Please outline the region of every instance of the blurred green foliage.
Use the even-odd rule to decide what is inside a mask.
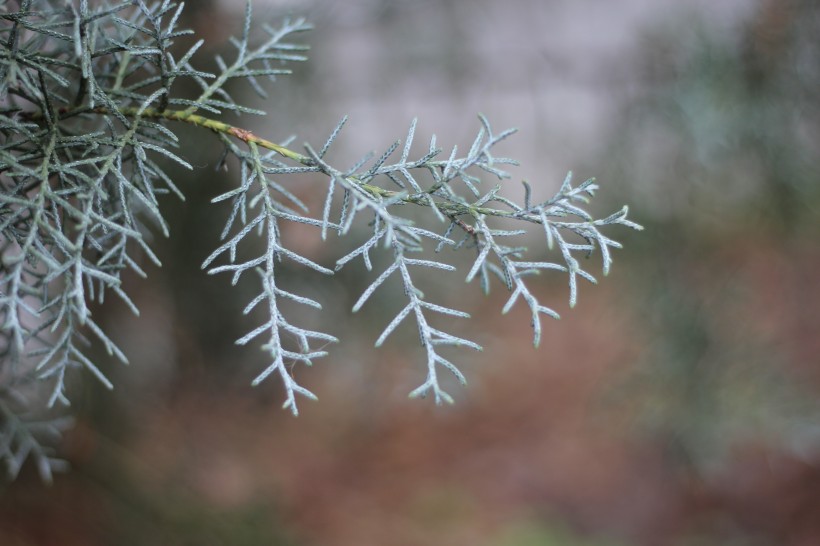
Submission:
[[[647,226],[647,236],[626,252],[633,289],[624,299],[635,311],[643,351],[621,397],[633,401],[638,422],[668,446],[671,459],[702,471],[720,466],[730,449],[740,444],[769,444],[792,454],[819,441],[816,358],[810,358],[813,341],[801,330],[820,321],[818,277],[810,272],[817,266],[816,238],[820,230],[820,101],[817,94],[820,84],[820,7],[815,1],[763,2],[739,30],[723,28],[701,17],[648,34],[640,78],[612,138],[610,152],[602,161],[639,202],[640,218]]]

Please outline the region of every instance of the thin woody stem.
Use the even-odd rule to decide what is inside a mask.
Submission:
[[[162,118],[167,120],[184,122],[232,136],[248,144],[253,143],[260,147],[274,151],[283,156],[305,165],[313,165],[312,160],[308,157],[291,150],[281,145],[254,135],[251,131],[186,111],[170,110],[161,111],[149,108],[142,112],[141,117],[154,118]],[[123,108],[120,113],[129,117],[138,116],[138,108]]]

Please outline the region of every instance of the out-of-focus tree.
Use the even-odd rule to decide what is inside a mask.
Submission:
[[[818,445],[817,406],[813,402],[818,391],[817,340],[810,331],[820,317],[820,284],[815,273],[818,261],[816,234],[820,232],[820,158],[817,145],[820,134],[820,45],[815,38],[820,32],[820,9],[816,2],[800,1],[765,1],[740,28],[717,28],[700,18],[647,36],[642,76],[616,129],[608,165],[620,165],[620,182],[631,186],[652,229],[632,258],[636,312],[646,329],[639,334],[646,348],[629,388],[622,393],[637,401],[637,418],[667,442],[671,458],[701,472],[719,467],[733,446],[763,443],[799,456],[813,456]]]

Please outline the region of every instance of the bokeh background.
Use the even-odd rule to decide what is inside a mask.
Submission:
[[[501,320],[502,289],[483,299],[476,287],[449,283],[438,295],[475,316],[463,329],[485,346],[484,353],[460,358],[470,383],[451,408],[406,399],[406,393],[424,379],[412,331],[377,350],[371,348],[394,304],[387,293],[361,316],[351,316],[349,309],[369,279],[355,267],[320,285],[296,267],[286,273],[294,291],[314,294],[327,308],[321,324],[344,340],[331,356],[295,373],[321,400],[301,402],[299,419],[281,410],[282,394],[275,381],[254,390],[248,384],[265,362],[262,352],[232,342],[253,325],[240,314],[247,294],[229,289],[228,279],[203,275],[198,266],[212,249],[227,211],[207,201],[237,179],[209,166],[219,151],[207,137],[190,132],[193,175],[179,174],[188,201],[166,203],[173,237],[155,241],[165,267],[149,269],[149,280],[130,279],[130,289],[143,314],[138,320],[114,304],[97,310],[132,361],[128,368],[109,367],[117,389],[108,393],[89,380],[76,385],[77,423],[60,450],[73,469],[45,487],[31,467],[0,492],[0,545],[461,545],[494,546],[811,545],[820,544],[820,143],[820,6],[814,0],[315,0],[309,1],[255,0],[255,22],[304,15],[317,27],[303,40],[311,45],[311,60],[277,83],[267,101],[247,99],[271,113],[246,125],[269,137],[321,143],[344,113],[351,117],[336,153],[341,165],[403,137],[412,118],[419,116],[419,137],[437,133],[440,143],[470,145],[482,111],[498,127],[520,127],[503,151],[523,162],[513,176],[532,182],[536,198],[550,196],[570,168],[581,179],[596,175],[603,189],[591,207],[601,216],[627,203],[645,231],[612,233],[625,244],[609,277],[597,287],[583,286],[577,308],[569,311],[564,278],[545,278],[539,294],[562,314],[562,321],[547,324],[540,350],[532,349],[527,314],[520,309]],[[188,1],[187,23],[209,41],[212,56],[241,25],[242,3],[237,0]],[[340,254],[305,237],[303,246],[313,258],[331,264]]]

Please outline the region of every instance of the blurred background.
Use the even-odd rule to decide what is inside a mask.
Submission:
[[[486,351],[458,359],[471,384],[451,390],[458,402],[451,408],[405,398],[423,379],[422,358],[411,331],[377,350],[372,346],[395,304],[387,294],[354,317],[348,310],[370,279],[355,267],[319,284],[295,267],[285,273],[294,292],[313,294],[327,309],[322,317],[306,316],[344,341],[311,369],[296,369],[298,379],[319,395],[319,403],[302,400],[298,420],[281,410],[282,392],[274,380],[254,390],[248,384],[266,362],[261,351],[232,343],[254,324],[240,313],[249,292],[230,290],[228,278],[205,276],[198,266],[213,248],[228,210],[208,201],[236,181],[236,174],[212,170],[217,145],[201,134],[187,158],[199,168],[178,178],[189,199],[166,202],[173,237],[155,241],[165,267],[149,269],[149,280],[130,279],[130,290],[143,315],[137,320],[116,304],[96,310],[131,360],[128,368],[109,368],[117,389],[108,393],[89,380],[76,385],[77,422],[61,449],[73,468],[48,488],[30,467],[0,493],[0,544],[6,545],[489,545],[495,546],[820,545],[820,151],[820,6],[815,0],[344,0],[255,0],[255,22],[304,15],[317,27],[306,37],[312,59],[276,83],[267,102],[248,95],[249,102],[271,113],[246,125],[269,138],[321,143],[344,113],[351,118],[335,153],[342,166],[403,136],[412,118],[419,116],[419,138],[437,133],[440,145],[471,144],[482,112],[500,129],[516,125],[521,131],[502,145],[504,153],[522,161],[513,178],[531,180],[536,198],[552,195],[570,168],[580,180],[595,175],[603,189],[590,206],[600,218],[627,203],[645,232],[609,231],[626,248],[616,253],[613,273],[598,286],[583,286],[577,307],[569,311],[564,277],[545,278],[538,290],[564,317],[546,325],[540,349],[532,349],[528,317],[522,308],[500,318],[505,295],[499,286],[485,299],[474,285],[447,284],[438,296],[475,317],[466,328]],[[242,1],[199,0],[187,4],[188,25],[209,41],[211,57],[241,25]],[[304,238],[304,252],[328,265],[342,254]],[[323,197],[306,188],[302,194],[314,205]]]

